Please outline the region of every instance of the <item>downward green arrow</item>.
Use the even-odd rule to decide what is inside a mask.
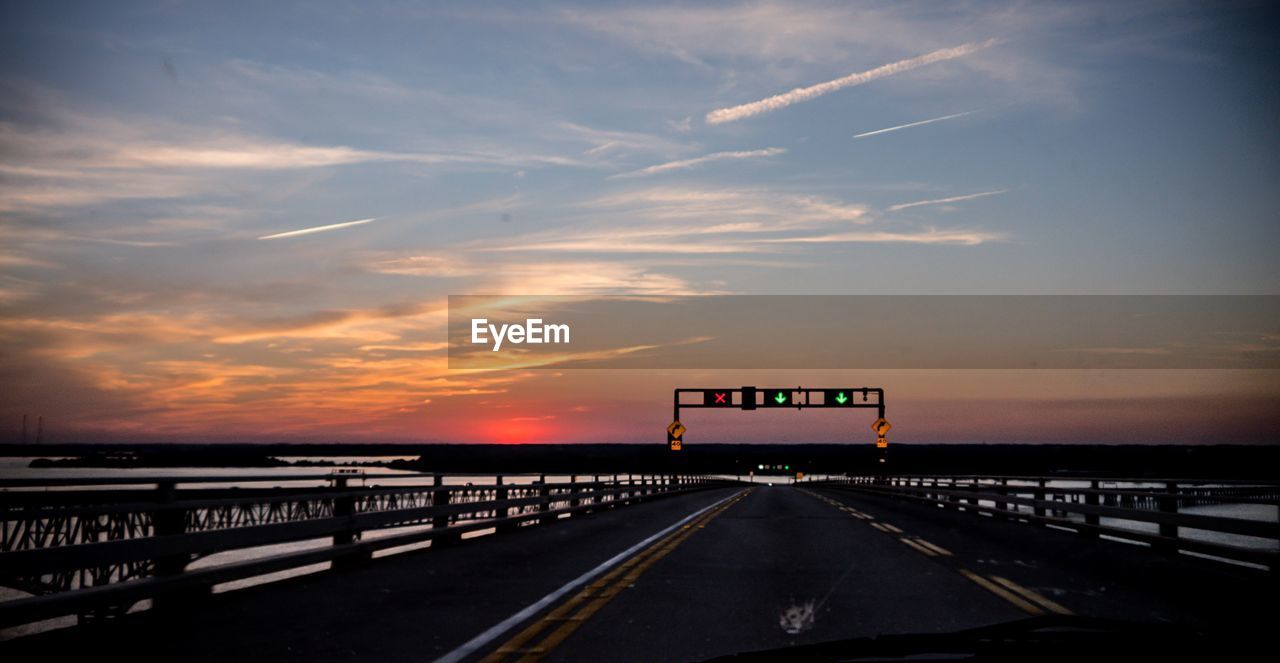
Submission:
[[[787,399],[783,392],[778,392],[775,397],[775,401],[779,404],[784,403]]]
[[[849,400],[843,393],[844,392],[839,392],[835,398],[836,402],[840,404],[843,404]]]

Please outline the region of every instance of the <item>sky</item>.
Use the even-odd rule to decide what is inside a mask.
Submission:
[[[1277,10],[1266,3],[1086,2],[409,3],[6,2],[0,8],[0,439],[17,439],[23,413],[44,417],[48,441],[663,442],[673,386],[768,384],[884,386],[897,442],[1276,442],[1280,383],[1272,371],[904,371],[448,370],[444,351],[449,294],[1280,294],[1280,79]],[[686,442],[872,441],[865,422],[816,412],[690,414]]]

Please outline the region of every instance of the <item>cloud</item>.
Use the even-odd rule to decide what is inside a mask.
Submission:
[[[803,88],[797,88],[785,93],[754,102],[710,111],[705,117],[706,123],[712,125],[735,121],[783,108],[799,102],[807,101],[844,88],[860,85],[877,79],[908,71],[934,63],[963,57],[987,48],[996,43],[995,38],[980,42],[973,42],[950,48],[937,50],[923,55],[887,64],[873,69]]]
[[[601,129],[571,122],[560,122],[549,131],[549,137],[566,139],[574,141],[584,141],[592,145],[582,155],[592,157],[614,156],[633,153],[672,156],[686,154],[693,148],[689,145],[665,138],[640,132]]]
[[[894,126],[877,130],[856,134],[852,138],[862,138],[892,132],[908,128],[925,125],[933,123],[961,117],[972,114],[977,111],[967,111],[965,112],[952,114],[920,121]]]
[[[612,175],[609,179],[642,177],[677,170],[689,169],[707,163],[719,161],[749,159],[776,156],[787,152],[784,148],[771,147],[763,149],[747,151],[733,151],[719,152],[693,158],[668,162],[651,166],[638,170]]]
[[[285,339],[329,339],[361,345],[392,343],[399,339],[402,330],[443,320],[446,309],[445,301],[441,300],[432,302],[404,302],[372,308],[314,310],[304,314],[281,318],[249,320],[224,323],[209,331],[213,342],[221,344],[236,344]]]
[[[990,191],[951,197],[936,199],[924,200],[892,205],[886,209],[891,212],[915,207],[942,204],[958,202],[1007,193],[1009,190],[996,190]]]
[[[869,223],[862,208],[806,197],[734,197],[725,191],[720,198],[712,192],[688,192],[686,204],[678,206],[678,223],[659,225],[642,222],[652,211],[655,217],[664,214],[664,207],[628,207],[625,214],[641,222],[630,225],[610,224],[607,228],[577,225],[531,234],[500,243],[474,244],[470,251],[514,253],[526,252],[591,253],[598,255],[650,255],[661,256],[690,255],[745,255],[780,250],[785,244],[870,243],[951,244],[955,246],[968,246],[1005,239],[1004,234],[964,229],[884,230],[847,230],[849,224],[862,225]],[[738,204],[744,211],[741,216],[725,212]],[[827,230],[827,234],[798,234],[815,230]],[[699,218],[707,218],[709,223],[695,223]],[[432,268],[449,269],[440,264]],[[742,219],[727,222],[724,218]]]
[[[59,109],[46,109],[51,118],[50,126],[36,126],[0,121],[0,150],[22,159],[25,172],[9,172],[31,176],[64,176],[88,169],[132,169],[271,170],[312,168],[374,162],[405,162],[452,165],[465,164],[519,165],[524,164],[585,165],[582,161],[568,157],[476,149],[455,149],[416,151],[395,151],[355,148],[342,145],[309,145],[213,128],[186,126],[160,121],[123,121]]]
[[[945,82],[912,77],[925,98],[937,99],[940,92],[974,94],[993,104],[1029,104],[1063,113],[1080,107],[1081,73],[1045,46],[1071,34],[1072,51],[1077,53],[1105,42],[1121,41],[1133,53],[1132,40],[1161,45],[1160,50],[1186,52],[1174,46],[1169,24],[1187,24],[1188,19],[1157,3],[1127,3],[1123,9],[1112,3],[950,3],[924,11],[902,3],[784,2],[761,0],[744,3],[661,3],[638,6],[612,7],[597,3],[561,12],[561,23],[601,37],[619,60],[631,55],[623,47],[639,51],[646,60],[659,56],[687,63],[716,83],[707,93],[717,95],[735,89],[758,90],[789,89],[788,83],[847,62],[891,62],[902,54],[927,53],[942,46],[980,41],[992,35],[1013,35],[997,57],[960,60],[962,72]],[[1132,29],[1102,36],[1096,28],[1100,21],[1119,26],[1120,22]],[[689,106],[676,105],[662,110],[672,117],[683,117]],[[532,12],[511,20],[529,21]]]
[[[648,220],[660,219],[685,223],[702,220],[707,223],[690,230],[705,232],[712,228],[734,227],[740,230],[780,230],[796,227],[812,227],[830,223],[847,222],[862,224],[869,222],[867,206],[819,196],[795,194],[764,189],[734,188],[709,189],[674,186],[656,186],[650,188],[620,192],[582,202],[578,206],[592,210],[591,217],[598,218],[609,215],[617,215]]]
[[[501,294],[551,293],[557,295],[630,294],[639,295],[687,295],[708,293],[707,288],[699,288],[681,278],[656,271],[649,265],[634,264],[616,260],[549,261],[504,262],[502,270],[495,272],[491,259],[473,260],[458,252],[450,252],[443,255],[422,255],[376,258],[365,267],[373,272],[408,276],[480,279],[473,290]],[[596,243],[597,237],[584,237],[581,241]],[[553,250],[534,247],[529,250]]]
[[[899,48],[907,38],[908,22],[897,11],[860,6],[855,8],[792,2],[766,2],[722,5],[647,4],[638,6],[606,7],[598,3],[560,11],[560,20],[566,24],[604,36],[612,47],[626,45],[645,52],[675,59],[703,69],[712,69],[717,62],[730,58],[741,58],[753,61],[795,61],[809,63],[847,56],[850,45],[864,47],[869,41],[879,45],[887,41]]]
[[[764,243],[902,243],[936,245],[953,245],[972,246],[1005,239],[1005,234],[967,230],[947,230],[929,229],[924,231],[910,232],[882,231],[862,231],[810,236],[755,240]]]
[[[178,199],[211,193],[241,197],[244,192],[271,189],[276,196],[282,191],[278,185],[263,187],[263,173],[280,173],[298,179],[325,175],[306,173],[317,169],[375,164],[398,164],[478,171],[548,167],[598,168],[606,165],[599,160],[541,152],[541,148],[524,149],[479,140],[399,150],[302,143],[219,126],[189,126],[162,119],[140,117],[121,119],[104,114],[91,114],[49,104],[35,104],[35,114],[17,114],[22,120],[0,120],[0,151],[8,160],[0,169],[0,212],[42,212],[128,201]],[[673,142],[654,139],[650,145],[663,156],[680,156]],[[582,128],[563,129],[564,139],[582,143]],[[638,145],[644,138],[620,133],[616,138]]]
[[[590,253],[605,255],[645,254],[666,255],[720,255],[758,253],[774,249],[747,241],[756,237],[776,237],[803,231],[835,232],[872,223],[869,207],[832,198],[765,189],[735,188],[714,189],[657,186],[643,189],[618,192],[578,203],[577,207],[587,210],[581,217],[589,222],[568,224],[554,229],[470,244],[463,247],[471,251],[512,253],[529,252]]]
[[[732,241],[689,240],[689,235],[694,234],[678,228],[671,228],[645,233],[573,232],[569,236],[515,244],[477,248],[476,251],[495,252],[550,252],[616,254],[635,254],[642,253],[665,254],[733,254],[751,252],[751,248]],[[635,235],[648,235],[643,238]]]
[[[313,227],[277,233],[258,237],[259,240],[268,240],[285,238],[299,236],[328,231],[371,223],[376,220],[377,217]]]

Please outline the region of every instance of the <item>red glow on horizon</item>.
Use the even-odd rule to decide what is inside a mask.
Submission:
[[[478,441],[506,445],[518,445],[547,442],[551,437],[543,419],[518,417],[487,422],[481,429]]]

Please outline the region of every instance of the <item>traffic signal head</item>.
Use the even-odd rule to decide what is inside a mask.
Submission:
[[[854,401],[855,390],[849,389],[825,389],[823,392],[824,396],[823,401],[823,407],[848,407],[852,405]]]
[[[791,407],[793,404],[793,391],[789,388],[771,388],[764,390],[764,397],[762,407]]]
[[[710,389],[703,391],[703,402],[704,406],[713,407],[733,407],[733,389]]]

